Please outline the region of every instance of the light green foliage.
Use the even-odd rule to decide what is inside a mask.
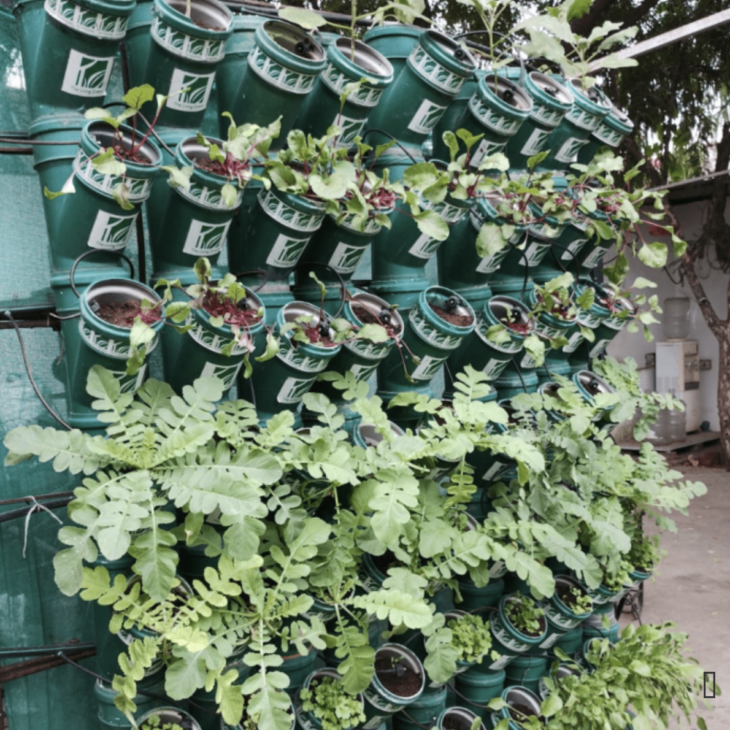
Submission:
[[[589,673],[565,676],[558,683],[551,677],[546,678],[546,683],[559,710],[547,723],[548,730],[564,730],[577,727],[632,727],[636,730],[650,730],[667,727],[671,717],[682,717],[690,724],[701,696],[703,673],[696,660],[686,658],[683,653],[688,635],[674,632],[675,625],[668,623],[661,625],[628,626],[622,632],[620,641],[613,646],[606,640],[593,642],[588,658],[595,665]],[[704,729],[705,723],[701,717],[696,717],[697,726]],[[627,710],[630,705],[636,716],[630,715]],[[710,703],[703,701],[707,709],[711,709]]]
[[[521,597],[508,600],[505,604],[505,614],[513,626],[519,631],[524,634],[531,635],[538,635],[541,630],[541,625],[544,625],[544,612],[542,608],[537,605],[533,599],[527,596],[521,596]]]
[[[356,727],[366,720],[362,698],[347,693],[340,681],[333,677],[324,676],[315,678],[309,688],[303,689],[300,693],[302,708],[305,712],[311,712],[320,722],[323,730],[349,730]]]
[[[183,730],[182,726],[176,723],[162,723],[161,719],[159,715],[152,715],[146,719],[144,723],[140,726],[140,730]]]
[[[456,618],[448,619],[447,626],[452,632],[452,643],[458,654],[458,660],[462,662],[474,663],[479,661],[490,652],[492,642],[488,622],[478,615],[469,614]]]

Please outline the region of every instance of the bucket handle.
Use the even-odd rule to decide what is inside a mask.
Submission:
[[[126,261],[130,268],[130,277],[134,280],[135,271],[133,261],[123,253],[116,251],[103,251],[100,249],[92,249],[83,253],[75,259],[70,272],[70,285],[73,292],[77,298],[80,298],[80,294],[75,284],[75,273],[79,263],[90,255],[97,253],[110,253],[118,256]]]

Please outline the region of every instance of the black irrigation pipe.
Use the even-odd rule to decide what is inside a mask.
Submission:
[[[4,649],[0,647],[0,660],[16,658],[35,657],[57,655],[59,651],[71,653],[77,653],[95,649],[96,645],[92,642],[79,642],[72,643],[38,646],[40,647],[15,647]]]
[[[0,514],[0,523],[8,522],[16,519],[25,517],[30,513],[38,509],[39,504],[34,504],[30,506],[10,511]],[[42,511],[60,509],[68,505],[74,499],[73,495],[69,497],[65,497],[45,502],[41,505]]]
[[[318,266],[327,269],[335,274],[339,281],[341,292],[340,298],[341,298],[340,306],[334,318],[337,319],[342,313],[346,299],[347,293],[347,285],[340,273],[333,267],[327,263],[316,261],[306,261],[304,262],[300,262],[295,268],[300,268],[304,266]]]
[[[41,393],[34,379],[28,358],[27,353],[21,331],[12,315],[10,311],[6,309],[4,316],[9,319],[15,329],[19,342],[22,356],[26,371],[32,387],[36,395],[49,414],[62,426],[68,430],[72,430],[71,426],[60,417],[45,399]]]

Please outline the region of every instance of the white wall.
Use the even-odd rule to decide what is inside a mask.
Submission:
[[[708,420],[712,431],[719,431],[719,423],[717,402],[718,366],[719,344],[710,331],[688,285],[674,285],[663,270],[650,269],[637,260],[633,260],[627,282],[629,286],[639,275],[658,283],[657,289],[645,291],[658,294],[661,305],[666,297],[685,296],[691,299],[689,339],[698,340],[699,358],[712,360],[712,370],[700,372],[701,408],[701,421]],[[707,296],[720,319],[728,319],[728,291],[729,277],[709,266],[705,258],[697,266]],[[646,343],[642,331],[632,334],[622,331],[608,348],[608,354],[620,360],[629,355],[636,360],[640,368],[644,366],[646,353],[654,352],[654,342]],[[673,206],[673,210],[677,216],[684,239],[690,241],[695,240],[700,234],[707,206],[707,201]],[[650,326],[656,341],[664,341],[664,337],[661,323]],[[730,202],[726,214],[726,219],[730,221]],[[713,262],[715,255],[710,251]],[[673,258],[670,251],[670,263]],[[667,239],[655,238],[662,241]]]

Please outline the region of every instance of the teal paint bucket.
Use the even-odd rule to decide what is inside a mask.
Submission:
[[[522,686],[508,686],[503,691],[501,697],[510,707],[512,703],[519,706],[519,712],[528,717],[534,716],[540,719],[541,715],[540,708],[541,704],[539,699],[533,691],[526,687]],[[509,730],[522,730],[522,723],[514,720],[509,707],[505,707],[493,714],[494,725],[505,718],[509,720],[508,726]]]
[[[421,291],[428,286],[428,278],[426,272],[426,265],[442,246],[448,246],[448,238],[444,241],[439,241],[420,231],[415,221],[410,214],[410,207],[400,200],[391,218],[393,226],[389,229],[384,228],[371,239],[372,251],[371,263],[372,267],[372,288],[379,292],[387,290],[390,285],[410,281],[412,287]],[[421,208],[430,210],[442,217],[452,230],[467,216],[471,201],[462,201],[448,196],[442,202],[432,203],[424,199],[420,201]]]
[[[532,393],[536,392],[539,385],[539,381],[538,376],[535,370],[517,370],[518,365],[514,363],[510,363],[493,383],[493,387],[497,390],[499,400],[509,401],[513,397],[522,393]]]
[[[555,641],[567,631],[574,629],[590,616],[593,610],[592,599],[590,610],[579,613],[569,606],[564,597],[571,589],[579,591],[584,596],[589,597],[587,589],[575,579],[568,576],[562,575],[555,578],[555,591],[552,596],[541,603],[548,626],[548,633],[544,642],[540,645],[542,649],[547,649],[554,645]]]
[[[87,124],[85,117],[77,112],[61,115],[53,115],[36,119],[30,125],[28,131],[31,140],[44,143],[39,145],[33,145],[33,166],[39,177],[41,193],[45,187],[52,191],[59,191],[73,172],[74,163],[80,147],[64,143],[74,141],[80,143],[82,130]],[[58,240],[57,228],[62,217],[62,200],[49,200],[43,195],[42,200],[49,241]],[[59,144],[49,144],[55,141]]]
[[[145,83],[145,72],[151,41],[150,31],[154,18],[152,10],[153,6],[153,0],[139,0],[129,18],[127,32],[125,39],[127,66],[129,77],[130,87],[140,86]]]
[[[115,706],[114,701],[119,694],[110,684],[97,679],[94,684],[93,692],[98,704],[97,717],[102,728],[133,728],[128,718]],[[137,722],[142,717],[151,713],[157,708],[165,707],[168,701],[164,696],[164,683],[160,683],[145,689],[152,693],[163,697],[151,697],[139,691],[133,699],[138,708],[133,714]]]
[[[177,144],[174,163],[179,167],[193,167],[189,189],[168,186],[166,200],[160,201],[165,207],[158,226],[150,230],[150,245],[154,270],[157,276],[172,280],[186,275],[193,267],[198,258],[205,257],[209,259],[213,270],[212,279],[222,278],[218,265],[218,258],[227,240],[233,218],[242,201],[243,191],[237,189],[237,198],[233,207],[228,207],[222,196],[222,187],[229,182],[227,177],[201,169],[197,164],[210,159],[208,148],[192,136]],[[210,143],[222,146],[222,140],[210,139]]]
[[[313,272],[327,288],[340,287],[341,280],[348,284],[374,237],[381,233],[381,226],[371,217],[364,226],[364,230],[360,230],[353,225],[353,216],[347,216],[338,223],[335,216],[327,215],[307,245],[303,256],[294,272],[295,288],[299,293],[310,288],[319,298],[319,288],[308,275]],[[393,213],[392,209],[381,211],[389,216]]]
[[[460,346],[464,338],[473,331],[476,323],[474,312],[466,302],[449,290],[442,287],[431,287],[421,292],[417,306],[411,310],[405,322],[402,338],[410,355],[406,357],[406,364],[409,368],[411,378],[417,382],[416,386],[425,387],[435,376],[452,351]],[[385,391],[402,389],[412,385],[406,376],[404,365],[399,352],[391,350],[390,354],[378,365],[378,385]],[[447,314],[453,318],[460,318],[460,324],[443,318]],[[420,358],[414,368],[413,356]],[[433,307],[437,308],[441,313],[436,312]]]
[[[420,696],[403,711],[395,714],[392,719],[393,730],[422,730],[422,726],[432,727],[436,722],[440,714],[446,709],[447,695],[446,685],[436,686],[429,685],[425,687]]]
[[[512,246],[520,245],[525,239],[525,229],[517,226],[507,246],[496,252],[483,256],[477,252],[476,239],[483,225],[493,223],[504,226],[507,222],[496,210],[502,199],[492,196],[488,196],[477,200],[469,213],[468,222],[464,219],[455,224],[451,234],[445,243],[438,248],[438,276],[440,284],[461,294],[471,302],[472,296],[477,297],[484,286],[502,278],[499,274],[503,260],[510,252]],[[470,291],[475,293],[470,297]],[[520,279],[519,286],[523,285]]]
[[[93,121],[87,123],[81,133],[81,143],[74,162],[76,192],[48,202],[60,206],[53,236],[50,240],[51,254],[54,269],[62,271],[71,269],[75,260],[82,254],[95,249],[100,252],[94,259],[94,265],[118,263],[118,256],[112,254],[124,251],[131,237],[142,206],[149,196],[162,156],[156,145],[148,139],[139,151],[151,164],[127,162],[124,176],[104,174],[94,169],[91,158],[103,149],[113,145],[114,129],[103,122]],[[129,189],[128,198],[133,207],[132,211],[123,210],[113,198],[113,189],[123,181]],[[133,133],[131,127],[124,125],[120,127],[126,145],[131,145]],[[141,136],[137,132],[137,143]]]
[[[490,581],[486,586],[478,587],[471,581],[459,581],[459,590],[464,600],[458,604],[459,609],[469,612],[477,612],[487,620],[490,612],[481,613],[480,609],[497,606],[503,594],[504,588],[504,581],[500,579],[492,579],[490,574]]]
[[[327,369],[331,361],[341,351],[341,345],[325,346],[314,343],[294,342],[292,330],[281,334],[281,328],[288,322],[293,322],[300,316],[310,316],[309,327],[319,328],[320,324],[327,325],[327,321],[321,322],[319,309],[307,303],[295,301],[285,305],[277,314],[273,334],[280,339],[280,350],[274,358],[266,362],[263,367],[258,367],[251,378],[251,385],[258,414],[261,420],[266,420],[282,410],[296,411],[303,397],[311,388],[319,373]],[[239,380],[239,390],[245,394],[247,386]],[[334,338],[334,332],[328,326],[327,330],[329,338]]]
[[[558,648],[571,657],[581,647],[584,641],[584,629],[582,624],[579,625],[567,631],[556,639],[552,646],[552,650]]]
[[[612,105],[611,109],[601,122],[597,129],[593,131],[588,143],[580,149],[577,162],[587,165],[591,162],[601,147],[607,147],[614,150],[618,149],[624,140],[633,132],[634,124],[626,114],[616,106]]]
[[[547,146],[551,152],[550,156],[540,164],[541,169],[568,170],[571,164],[576,162],[579,152],[590,140],[591,135],[599,126],[612,107],[611,103],[600,90],[595,86],[588,90],[582,90],[580,79],[571,79],[566,85],[573,95],[574,103],[563,119],[561,123],[549,136]]]
[[[487,673],[478,672],[475,666],[455,676],[454,685],[456,692],[456,699],[459,705],[472,712],[485,722],[492,711],[478,705],[487,705],[491,699],[501,696],[505,686],[506,676],[505,671],[499,671]]]
[[[260,189],[256,207],[251,211],[246,229],[238,229],[228,237],[228,253],[229,271],[245,274],[239,277],[244,284],[254,286],[261,282],[255,275],[247,272],[262,270],[268,273],[267,282],[273,283],[285,281],[298,263],[310,240],[322,225],[325,217],[325,203],[308,199],[304,196],[281,192],[272,186],[270,190]]]
[[[602,394],[615,394],[616,390],[604,380],[589,370],[576,372],[572,377],[572,381],[587,404],[595,407],[595,397]],[[610,411],[612,407],[605,409],[599,409],[593,420],[599,423],[610,423]]]
[[[537,648],[544,640],[547,634],[547,624],[544,618],[540,620],[542,628],[539,635],[530,636],[520,631],[512,624],[505,611],[506,603],[511,602],[520,602],[523,598],[517,594],[502,595],[499,604],[498,611],[490,616],[490,629],[493,641],[493,648],[500,656],[490,664],[488,668],[493,671],[503,670],[515,657]]]
[[[126,361],[130,354],[129,338],[131,330],[120,326],[110,324],[95,313],[102,307],[129,300],[141,302],[144,298],[154,303],[160,301],[153,290],[142,284],[126,279],[106,279],[92,284],[82,293],[80,301],[81,318],[72,322],[72,327],[65,331],[65,344],[67,365],[69,374],[69,387],[67,391],[68,423],[76,428],[98,428],[104,425],[97,419],[97,411],[91,408],[93,398],[86,391],[86,384],[89,371],[92,366],[99,365],[111,371],[120,384],[122,392],[134,392],[144,381],[147,368],[145,363],[136,375],[126,375]],[[160,321],[152,325],[156,333],[160,332],[164,322]],[[156,337],[146,348],[150,353],[158,342]]]
[[[398,24],[394,25],[383,25],[374,27],[367,31],[363,37],[365,43],[380,53],[389,60],[394,70],[394,80],[398,78],[400,74],[405,67],[408,59],[413,50],[417,45],[423,29],[412,26]]]
[[[517,657],[509,664],[505,670],[506,675],[505,686],[522,686],[537,694],[539,690],[539,680],[547,672],[548,656],[527,656],[525,657]]]
[[[563,337],[569,340],[569,345],[577,328],[577,314],[565,315],[554,312],[541,312],[535,319],[535,330],[543,339],[546,343],[545,350],[545,367],[549,368],[552,363],[566,363],[571,352],[566,352],[565,347],[558,349],[551,348],[548,340]],[[527,351],[518,363],[523,370],[536,368],[536,362]],[[528,306],[533,310],[538,303],[538,293],[533,289],[527,295]]]
[[[493,74],[480,78],[476,91],[469,100],[465,114],[458,122],[458,128],[465,128],[474,136],[482,135],[480,140],[471,152],[470,167],[479,167],[487,157],[503,151],[508,142],[518,131],[532,109],[532,100],[520,87],[503,77]],[[442,159],[449,159],[449,151],[443,140],[434,137],[434,155]]]
[[[437,730],[451,730],[455,727],[462,728],[472,728],[480,717],[467,708],[458,706],[452,706],[442,712],[437,721],[436,726]],[[476,725],[476,730],[486,730],[484,723]]]
[[[539,386],[552,384],[556,376],[567,377],[569,380],[572,375],[572,369],[570,364],[567,360],[559,361],[551,361],[544,366],[536,368],[535,371],[538,377],[538,382]]]
[[[509,140],[504,151],[510,161],[510,169],[521,172],[527,171],[529,158],[547,149],[548,141],[551,132],[558,127],[573,104],[573,95],[567,87],[545,74],[535,71],[524,74],[521,68],[508,68],[499,69],[499,74],[522,86],[522,90],[532,99],[532,107],[527,118],[516,132]]]
[[[566,271],[571,272],[577,279],[580,275],[581,270],[579,253],[590,244],[590,218],[580,215],[576,215],[567,222],[561,235],[554,243],[549,253],[535,270],[531,271],[531,276],[535,282],[542,285]]]
[[[289,677],[290,685],[285,689],[293,700],[300,688],[305,685],[307,678],[314,672],[317,661],[317,649],[313,649],[305,655],[296,654],[284,656],[282,665],[277,669]]]
[[[172,706],[163,706],[150,711],[138,718],[138,727],[143,727],[146,721],[155,716],[159,718],[159,727],[172,726],[184,727],[190,730],[201,730],[199,725],[195,719],[186,711]]]
[[[278,312],[287,304],[291,303],[295,300],[290,290],[288,283],[275,283],[273,284],[266,284],[260,288],[256,287],[257,294],[265,306],[265,311],[266,315],[265,324],[271,328],[275,325]]]
[[[425,687],[426,677],[424,667],[415,653],[405,646],[394,643],[386,643],[375,652],[375,673],[371,682],[364,692],[366,721],[365,728],[377,727],[397,713],[406,708],[420,697]],[[407,671],[421,680],[417,690],[407,695],[399,693],[400,686],[398,682],[397,664],[405,667]],[[392,665],[379,668],[377,664],[383,664],[387,661]]]
[[[236,344],[229,356],[222,352],[235,337],[228,323],[217,326],[211,323],[211,314],[202,308],[193,310],[187,323],[193,327],[182,335],[173,327],[165,327],[162,334],[163,350],[163,366],[165,381],[180,395],[185,387],[201,377],[217,377],[223,381],[223,399],[235,383],[243,364],[247,349],[244,345]],[[266,333],[264,328],[265,314],[259,319],[256,313],[265,306],[250,290],[237,306],[251,313],[252,321],[245,333],[254,349],[251,358],[264,352]],[[266,366],[258,363],[251,363],[261,369]]]
[[[222,116],[223,112],[230,111],[234,99],[247,64],[247,60],[255,45],[254,36],[255,32],[266,20],[266,16],[252,15],[245,14],[234,14],[232,24],[232,33],[226,42],[223,60],[217,65],[215,80],[217,105],[219,125],[219,136],[226,138],[230,120]],[[239,126],[242,122],[235,120]]]
[[[523,350],[525,337],[531,330],[531,322],[528,309],[522,303],[508,297],[497,296],[491,298],[478,315],[476,325],[473,332],[465,338],[461,346],[450,355],[447,362],[446,389],[447,393],[453,393],[454,383],[452,379],[469,365],[482,372],[491,380],[497,380],[506,368]],[[487,333],[490,327],[505,323],[508,341],[499,343],[489,339]],[[524,333],[508,326],[512,323],[525,329]]]
[[[296,122],[296,127],[316,138],[323,136],[331,126],[335,125],[342,130],[332,143],[338,148],[348,148],[353,145],[356,137],[362,135],[367,126],[368,119],[380,102],[383,93],[393,80],[393,68],[389,61],[376,50],[362,42],[340,37],[329,45],[326,51],[327,65],[300,109]],[[343,105],[340,100],[346,85],[361,82],[358,90],[348,95]]]
[[[434,30],[421,31],[417,44],[413,48],[403,69],[369,119],[369,128],[386,130],[403,144],[420,150],[421,144],[432,131],[452,100],[456,97],[467,79],[476,68],[476,63],[472,55],[458,43],[446,35]],[[370,144],[379,144],[390,140],[385,135],[374,133],[368,140]]]
[[[544,680],[549,677],[558,684],[562,678],[569,676],[580,676],[582,673],[575,664],[566,664],[559,664],[556,670],[550,669],[550,671],[538,681],[538,691],[535,693],[544,701],[550,695],[551,691]]]
[[[446,110],[437,123],[433,130],[432,135],[425,140],[422,146],[423,153],[426,158],[436,158],[444,160],[450,159],[450,153],[443,140],[443,134],[450,131],[454,133],[463,126],[461,121],[467,112],[469,101],[477,90],[480,79],[487,73],[481,69],[475,69],[467,78],[457,95],[449,104]]]
[[[216,68],[224,57],[226,43],[232,32],[232,14],[225,5],[217,0],[193,0],[191,10],[191,17],[186,17],[186,0],[154,0],[152,12],[154,17],[150,28],[151,38],[144,75],[146,82],[152,85],[158,93],[170,95],[159,117],[159,125],[187,129],[194,132],[201,127],[214,85]]]
[[[292,129],[298,114],[308,94],[312,92],[319,75],[327,66],[324,49],[303,29],[298,26],[278,20],[267,20],[254,31],[254,47],[247,56],[245,68],[234,96],[227,104],[237,124],[251,123],[266,126],[281,117],[281,130],[279,138],[272,143],[272,149],[279,149],[285,145],[288,132]]]
[[[13,12],[18,23],[26,91],[32,120],[44,116],[66,112],[77,112],[103,104],[116,57],[119,43],[125,37],[128,19],[135,5],[134,0],[49,0],[21,0],[13,5]]]

